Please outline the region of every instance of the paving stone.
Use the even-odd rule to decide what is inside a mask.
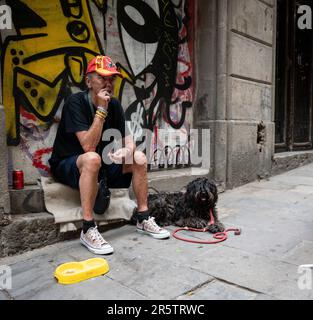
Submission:
[[[178,300],[254,300],[258,294],[245,289],[241,288],[218,281],[212,281],[212,282],[203,287],[202,287],[194,292],[191,292],[185,295],[178,298]]]
[[[59,243],[18,256],[0,259],[0,265],[11,265],[13,273],[13,288],[8,292],[15,299],[105,299],[109,300],[130,299],[139,300],[144,299],[177,299],[181,300],[206,299],[241,299],[245,300],[306,299],[313,300],[313,290],[299,290],[298,285],[298,265],[313,263],[313,223],[312,214],[313,192],[313,164],[273,178],[268,181],[255,182],[237,189],[221,194],[218,206],[221,220],[228,227],[242,227],[243,234],[237,237],[230,233],[228,241],[215,245],[208,245],[188,243],[172,238],[168,240],[158,240],[137,233],[135,226],[128,225],[102,233],[104,237],[115,249],[114,254],[102,257],[108,261],[111,270],[107,275],[89,280],[75,285],[65,286],[59,285],[52,275],[58,264],[73,261],[82,261],[96,256],[81,245],[78,238],[73,241]],[[191,233],[183,231],[182,234],[193,239],[207,239],[212,237],[210,233]],[[172,232],[176,228],[172,226],[167,228]],[[0,300],[5,297],[0,291]]]
[[[169,260],[161,259],[156,256],[150,256],[143,255],[131,260],[122,260],[124,264],[119,264],[121,267],[119,269],[113,268],[109,275],[110,278],[150,298],[157,299],[172,299],[179,295],[192,289],[207,281],[211,280],[213,278],[200,271],[194,270],[183,265],[176,264]]]
[[[313,264],[313,241],[303,241],[300,243],[285,254],[282,258],[282,260],[286,261],[286,262],[300,266],[300,265]]]
[[[68,262],[74,260],[70,256],[62,254],[57,256],[43,255],[30,259],[24,262],[11,265],[12,271],[12,289],[8,290],[11,296],[16,299],[21,299],[25,298],[27,299],[48,287],[56,282],[54,276],[54,272],[57,266],[63,263]]]
[[[214,249],[214,258],[203,257],[203,259],[198,259],[196,264],[191,258],[190,264],[194,269],[205,272],[218,279],[222,279],[226,281],[237,285],[243,287],[280,299],[313,299],[313,291],[303,291],[298,288],[298,279],[297,266],[271,259],[267,257],[252,254],[236,249],[221,246]]]
[[[113,255],[109,255],[104,257],[109,262],[110,270],[108,277],[140,293],[149,298],[160,299],[170,299],[191,289],[202,283],[212,278],[206,274],[183,266],[182,262],[188,259],[189,254],[196,254],[193,246],[185,246],[189,249],[184,249],[185,245],[177,242],[177,246],[174,245],[176,239],[164,240],[157,240],[150,237],[138,234],[133,228],[123,227],[115,238],[113,231],[103,235],[114,247],[115,251]],[[72,251],[70,255],[78,259],[86,259],[92,256],[85,248],[81,246]],[[173,254],[183,259],[177,259],[176,263],[166,257]],[[206,248],[202,248],[195,251],[201,254]],[[167,287],[168,279],[171,279],[171,285]]]
[[[106,276],[101,276],[94,278],[90,279],[77,284],[67,285],[61,285],[57,283],[53,284],[48,287],[41,290],[34,295],[30,296],[24,295],[22,299],[39,300],[111,300],[146,300],[147,298],[139,293],[117,282],[112,280]]]
[[[313,179],[312,177],[308,177],[307,178],[306,173],[300,174],[302,175],[297,175],[297,173],[293,174],[295,175],[282,175],[275,177],[272,178],[274,182],[281,183],[281,185],[291,183],[294,185],[299,185],[304,184],[309,186],[313,186]]]
[[[278,299],[268,295],[262,294],[257,294],[255,298],[252,300],[258,300],[267,301],[278,300]]]
[[[11,300],[10,296],[5,292],[1,290],[0,291],[0,301],[4,301]]]

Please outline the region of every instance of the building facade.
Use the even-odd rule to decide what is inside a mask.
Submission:
[[[39,177],[49,175],[48,161],[65,98],[72,93],[84,89],[84,73],[89,59],[100,53],[111,56],[125,76],[124,80],[116,83],[115,94],[121,101],[134,135],[140,137],[144,128],[153,131],[152,157],[159,159],[162,154],[167,157],[167,165],[151,161],[150,171],[187,170],[188,165],[182,166],[180,160],[189,154],[183,145],[188,139],[191,129],[210,129],[210,166],[201,172],[215,179],[222,189],[231,188],[272,175],[276,152],[284,151],[307,150],[312,149],[312,89],[311,70],[312,42],[307,41],[312,35],[312,31],[297,29],[298,8],[302,5],[309,5],[310,1],[258,0],[88,0],[75,1],[57,0],[46,2],[38,0],[0,1],[11,7],[13,29],[1,29],[1,99],[5,116],[5,131],[1,136],[1,149],[7,141],[6,153],[1,151],[1,178],[8,172],[8,181],[3,179],[1,189],[6,190],[5,185],[10,184],[11,170],[23,167],[27,184],[35,184]],[[176,132],[184,138],[178,143],[165,139],[163,132]],[[298,48],[295,55],[293,48]]]

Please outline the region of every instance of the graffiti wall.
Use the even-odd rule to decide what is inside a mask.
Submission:
[[[140,138],[144,128],[154,131],[155,152],[161,152],[173,148],[164,136],[158,133],[160,129],[168,129],[188,136],[192,118],[192,107],[194,87],[192,62],[193,52],[193,1],[181,0],[59,0],[43,1],[39,0],[9,0],[0,2],[11,6],[14,30],[1,30],[1,96],[6,115],[7,143],[25,154],[31,166],[35,167],[41,175],[49,175],[48,159],[49,159],[64,101],[71,93],[84,89],[84,74],[88,61],[98,53],[110,55],[117,63],[125,78],[116,84],[115,94],[121,101],[134,136]]]

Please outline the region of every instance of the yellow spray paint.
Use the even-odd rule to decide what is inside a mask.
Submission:
[[[48,121],[55,113],[63,97],[62,90],[70,77],[77,86],[84,81],[84,73],[87,64],[90,59],[101,52],[101,46],[94,26],[88,0],[83,0],[75,4],[71,1],[59,0],[50,1],[34,0],[23,0],[22,2],[45,22],[44,26],[32,28],[21,28],[18,35],[7,38],[4,44],[4,55],[2,93],[6,117],[6,127],[9,144],[18,144],[19,107],[21,103],[42,121]],[[96,5],[103,6],[106,1],[96,1]]]

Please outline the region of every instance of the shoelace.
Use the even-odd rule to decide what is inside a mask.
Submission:
[[[99,232],[97,228],[97,226],[93,228],[91,236],[92,240],[95,241],[100,242],[98,243],[103,244],[107,243],[105,241]]]
[[[147,221],[146,223],[149,228],[150,226],[152,230],[156,231],[160,231],[162,229],[156,224],[155,219],[154,217],[150,217],[149,220],[145,220]]]

